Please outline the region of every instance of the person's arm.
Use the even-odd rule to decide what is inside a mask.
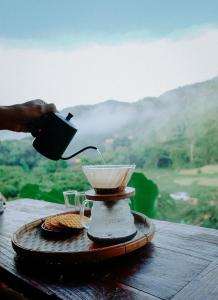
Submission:
[[[0,130],[6,129],[7,130],[15,131],[20,132],[29,132],[30,130],[30,123],[31,123],[36,119],[47,113],[56,111],[56,108],[54,104],[48,104],[41,100],[37,99],[38,100],[34,100],[26,102],[22,104],[18,104],[9,106],[0,106]]]

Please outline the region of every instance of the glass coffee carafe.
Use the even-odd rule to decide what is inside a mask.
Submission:
[[[136,166],[132,165],[91,165],[89,166],[84,166],[83,171],[87,178],[93,189],[82,193],[81,196],[85,196],[85,200],[82,202],[80,215],[82,224],[87,230],[87,234],[90,239],[96,242],[105,243],[114,243],[127,241],[134,237],[137,231],[134,222],[134,218],[130,210],[129,201],[130,203],[130,197],[134,195],[135,190],[133,188],[127,187],[128,182]],[[87,218],[84,218],[86,206],[91,207],[89,222],[87,223]]]

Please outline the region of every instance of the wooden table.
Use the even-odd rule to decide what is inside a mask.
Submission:
[[[154,221],[156,228],[156,233],[152,242],[139,250],[125,256],[96,264],[46,268],[42,265],[33,265],[18,258],[11,245],[11,234],[22,225],[44,216],[63,211],[64,206],[38,200],[24,199],[14,201],[8,202],[6,210],[0,217],[0,279],[19,291],[23,292],[30,299],[99,299],[138,299],[153,300],[161,299],[186,300],[191,299],[214,300],[218,299],[218,230],[204,228],[159,221]]]

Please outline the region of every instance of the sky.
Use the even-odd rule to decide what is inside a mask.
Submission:
[[[97,103],[111,99],[132,102],[148,96],[158,96],[167,91],[178,87],[209,79],[218,76],[218,1],[184,0],[131,0],[77,0],[0,0],[0,105],[9,105],[39,98],[49,102],[54,102],[59,109],[71,106]]]

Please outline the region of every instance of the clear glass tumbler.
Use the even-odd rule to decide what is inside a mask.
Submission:
[[[69,209],[77,211],[80,211],[82,199],[81,198],[81,192],[79,192],[75,190],[68,190],[63,192],[65,206],[68,210]]]

